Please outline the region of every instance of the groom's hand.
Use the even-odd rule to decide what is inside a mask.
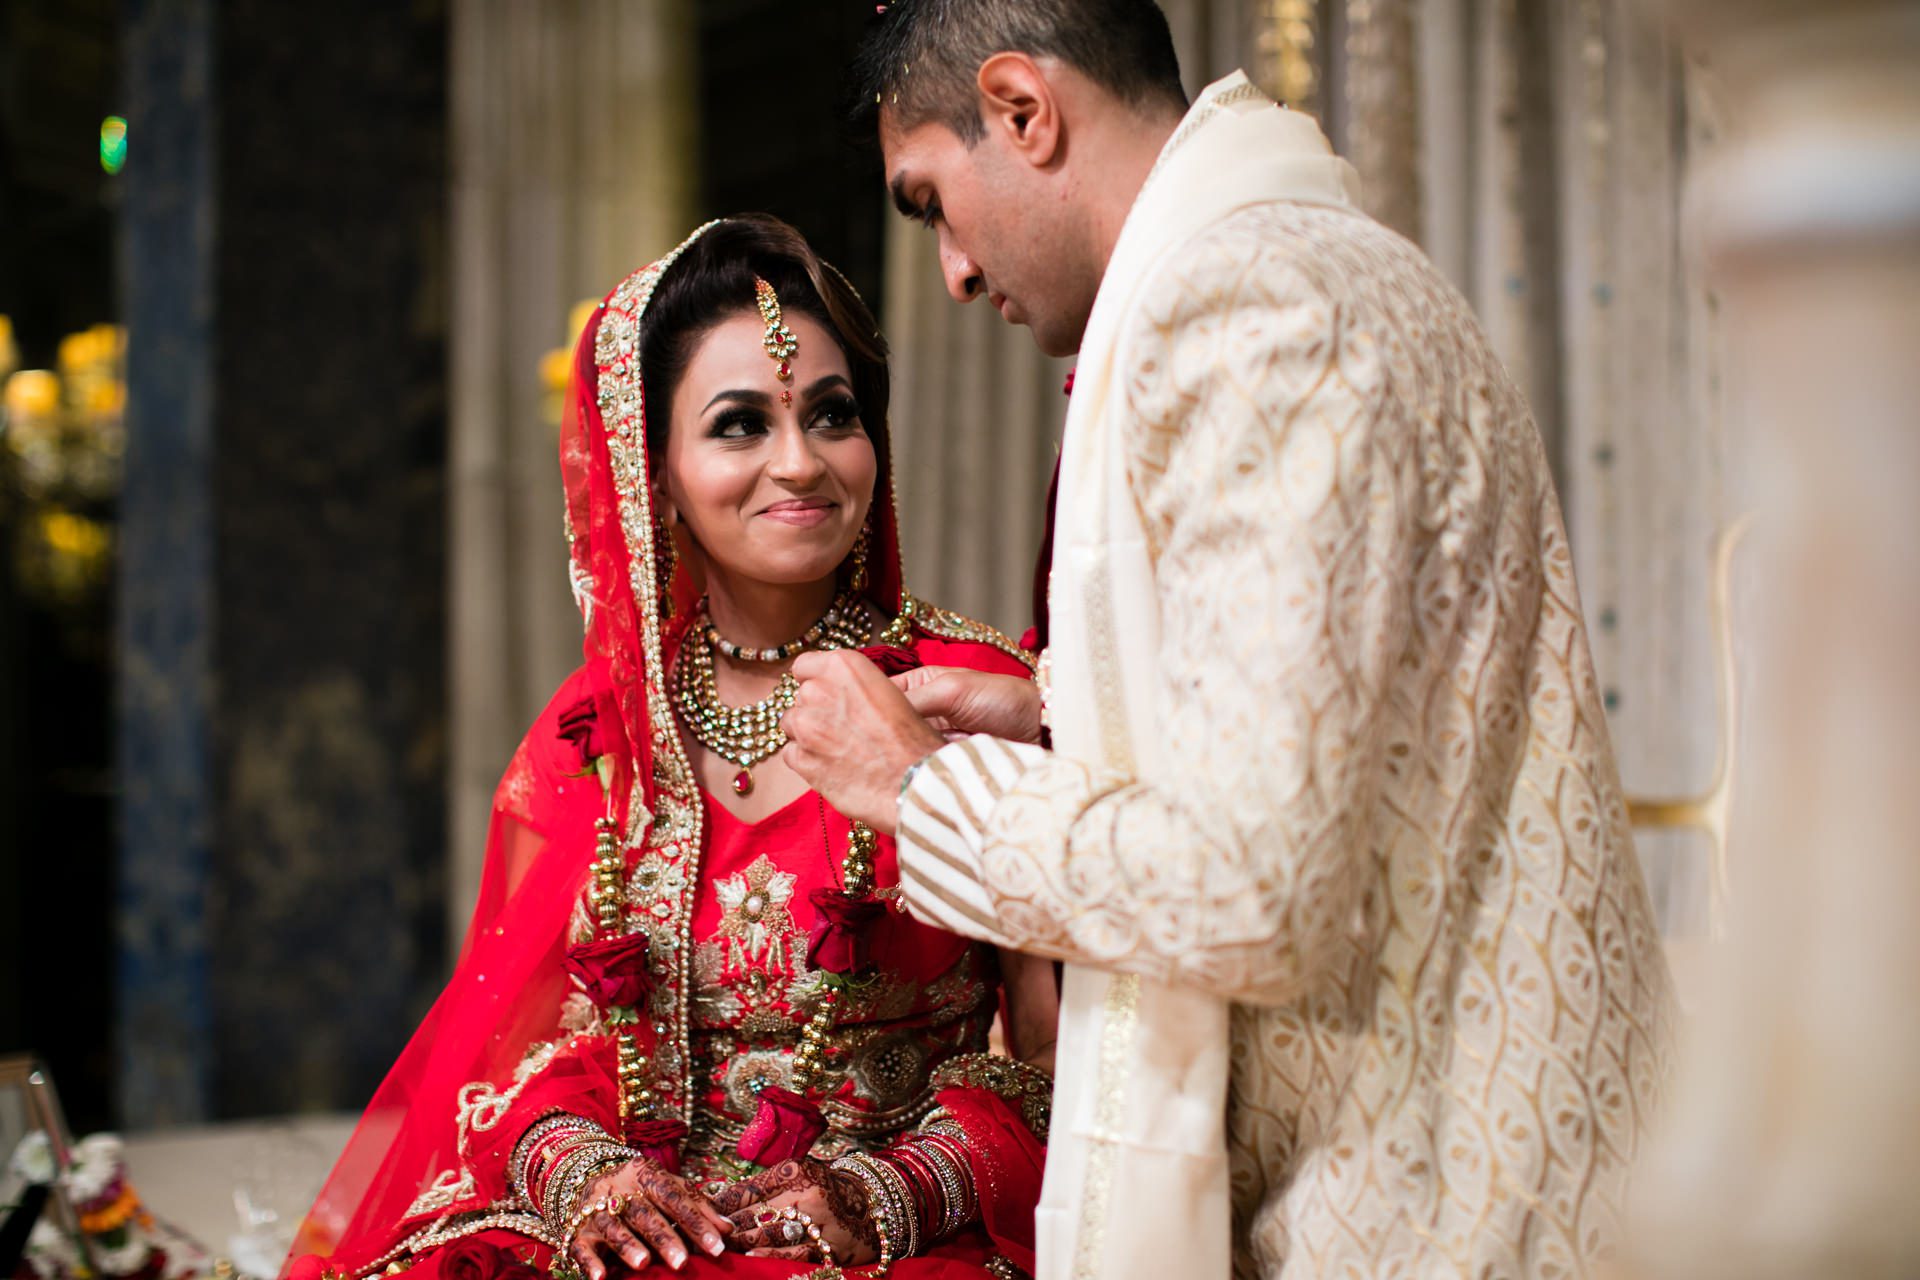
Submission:
[[[1029,678],[950,667],[922,667],[893,677],[893,683],[904,692],[913,709],[950,739],[981,733],[1011,741],[1039,743],[1041,731],[1041,706],[1038,686]]]
[[[781,723],[789,741],[780,758],[841,813],[887,835],[897,827],[901,783],[908,768],[945,744],[943,737],[916,712],[902,693],[867,659],[851,651],[807,652],[796,658],[792,670],[801,688]]]

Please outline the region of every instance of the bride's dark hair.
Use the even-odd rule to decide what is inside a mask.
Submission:
[[[789,320],[795,313],[809,315],[833,335],[848,361],[853,394],[860,407],[862,424],[878,445],[884,439],[890,387],[886,345],[867,306],[840,273],[819,257],[796,229],[778,218],[758,213],[734,216],[709,229],[665,272],[646,310],[640,363],[648,412],[646,430],[649,455],[656,460],[664,457],[673,394],[702,338],[715,327],[735,314],[756,312],[755,276],[771,283]]]

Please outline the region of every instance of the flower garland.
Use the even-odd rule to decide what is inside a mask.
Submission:
[[[79,1280],[89,1274],[89,1258],[98,1275],[126,1280],[184,1280],[217,1272],[204,1249],[187,1237],[157,1221],[145,1207],[128,1176],[123,1139],[109,1132],[91,1135],[74,1144],[67,1169],[59,1170],[47,1135],[36,1131],[21,1141],[8,1162],[13,1174],[31,1187],[59,1187],[75,1210],[85,1248],[45,1212],[33,1227],[24,1257],[25,1273],[43,1280]]]

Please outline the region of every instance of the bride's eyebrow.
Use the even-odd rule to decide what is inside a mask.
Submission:
[[[704,413],[722,401],[737,401],[760,407],[769,407],[773,401],[771,395],[762,391],[739,389],[731,389],[718,392],[699,412]]]
[[[803,395],[810,399],[818,396],[830,388],[837,386],[850,392],[852,388],[847,378],[837,373],[830,373],[816,380],[804,390]]]

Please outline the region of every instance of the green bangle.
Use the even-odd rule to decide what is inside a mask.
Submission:
[[[899,799],[904,802],[905,796],[915,777],[930,756],[916,761],[907,768],[903,774],[898,793]]]

